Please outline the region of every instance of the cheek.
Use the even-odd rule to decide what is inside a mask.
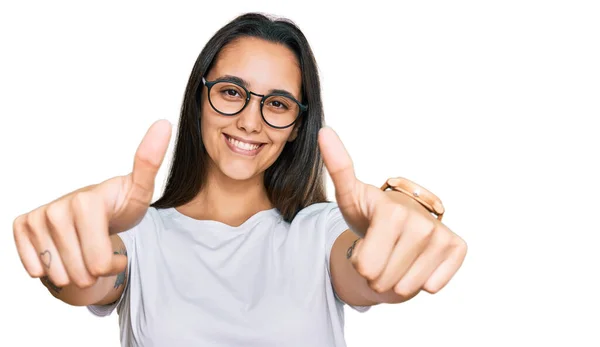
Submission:
[[[287,144],[292,132],[291,130],[283,130],[285,131],[279,130],[280,131],[275,130],[273,131],[269,131],[269,136],[268,136],[274,146],[272,147],[276,147],[279,151],[283,149],[283,147]]]
[[[200,120],[201,126],[201,138],[205,148],[209,156],[214,159],[217,154],[219,136],[219,129],[223,127],[219,121],[219,117],[209,113],[203,113]]]
[[[203,107],[202,114],[200,117],[201,129],[202,137],[209,140],[217,134],[219,129],[226,127],[231,120],[216,113],[210,109],[210,105],[209,107]]]
[[[271,142],[270,149],[268,153],[267,165],[269,166],[273,164],[281,154],[285,146],[289,143],[288,139],[290,136],[291,132],[286,131],[278,134],[273,134],[268,138]]]
[[[204,143],[205,147],[208,147],[209,145],[210,138],[209,134],[211,133],[212,126],[210,121],[207,121],[207,117],[206,116],[202,116],[200,120],[201,126],[201,136],[202,140]]]

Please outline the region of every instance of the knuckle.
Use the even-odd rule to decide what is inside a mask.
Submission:
[[[401,224],[402,224],[406,221],[407,215],[407,210],[403,207],[399,205],[395,204],[391,208],[389,212],[391,218],[395,221]]]
[[[433,285],[427,284],[424,286],[424,290],[429,293],[431,294],[435,294],[439,292],[441,289],[439,285]]]
[[[66,212],[64,206],[61,204],[55,203],[50,205],[49,205],[47,209],[46,210],[46,219],[50,225],[54,226],[55,227],[60,225],[65,222]]]
[[[93,200],[93,194],[89,192],[85,191],[84,192],[80,192],[76,194],[72,197],[71,203],[74,210],[79,211],[79,212],[84,211],[92,204]]]
[[[29,228],[34,229],[38,229],[35,227],[38,227],[40,223],[39,222],[40,217],[39,219],[38,215],[40,213],[36,211],[38,210],[35,210],[26,215],[25,222],[25,223]]]
[[[415,226],[414,231],[422,238],[426,238],[430,236],[434,232],[435,228],[435,224],[433,221],[426,218],[421,217],[415,222]]]
[[[91,262],[90,264],[87,268],[90,274],[91,275],[96,277],[104,275],[110,272],[111,268],[111,264],[110,259],[98,259],[98,258]]]
[[[75,285],[79,288],[82,289],[88,288],[94,285],[96,281],[96,279],[90,276],[83,275],[75,277],[74,280]]]
[[[16,242],[18,239],[20,234],[24,233],[23,232],[23,226],[25,219],[25,215],[22,215],[18,217],[13,221],[13,236]]]
[[[77,193],[76,195],[75,193],[71,199],[70,204],[73,210],[76,211],[81,210],[81,208],[85,203],[85,198],[83,193]]]
[[[423,218],[416,218],[411,221],[407,227],[406,231],[410,236],[411,239],[419,244],[431,242],[434,238],[435,225],[431,222],[426,220]]]
[[[412,282],[410,281],[400,281],[394,288],[394,292],[398,295],[402,297],[407,297],[411,296],[414,291],[414,286]]]
[[[376,279],[377,278],[377,274],[372,265],[367,262],[358,260],[355,265],[355,267],[356,271],[364,278],[370,281],[372,281]]]
[[[31,278],[39,278],[45,275],[45,273],[41,267],[39,268],[35,267],[37,268],[31,269],[27,269],[26,268],[27,272]]]
[[[70,283],[70,281],[68,277],[66,276],[50,276],[51,280],[53,284],[59,287],[65,287],[69,285]]]
[[[369,282],[369,287],[374,291],[379,294],[385,293],[384,292],[388,289],[384,287],[382,282],[380,281],[371,281],[373,282]]]
[[[153,181],[147,182],[141,182],[134,180],[133,183],[133,187],[136,189],[132,190],[136,193],[134,197],[136,199],[143,202],[149,201],[152,199],[152,195],[154,190],[154,183]]]
[[[458,252],[464,256],[465,256],[468,250],[468,247],[466,242],[461,238],[458,238],[457,236],[458,241],[456,241],[455,248],[457,251]]]
[[[21,215],[14,219],[13,224],[13,231],[17,232],[15,231],[22,229],[22,227],[26,219],[26,215]]]
[[[44,220],[42,216],[42,212],[38,210],[34,210],[36,211],[31,212],[26,216],[25,221],[26,230],[30,236],[37,237],[38,239],[45,229]]]
[[[435,247],[445,249],[449,248],[452,246],[453,242],[451,235],[439,228],[435,230],[435,236],[432,241]]]

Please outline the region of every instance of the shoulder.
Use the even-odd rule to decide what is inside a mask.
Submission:
[[[327,232],[331,231],[333,229],[337,230],[341,228],[345,230],[347,226],[337,203],[335,202],[324,202],[312,204],[301,210],[296,216],[292,222],[292,224],[299,224],[303,225],[312,224],[317,229]]]
[[[339,209],[336,202],[321,202],[319,203],[315,203],[304,208],[298,212],[297,216],[305,217],[318,215],[331,212],[331,211]]]
[[[149,207],[144,216],[138,225],[144,228],[159,228],[163,227],[176,217],[174,208],[161,208]]]
[[[133,227],[125,231],[118,234],[123,240],[126,244],[136,238],[140,235],[145,234],[152,230],[157,231],[164,227],[165,221],[169,219],[169,209],[157,209],[150,206],[140,221]]]
[[[292,222],[323,219],[329,219],[337,214],[342,214],[339,212],[339,208],[336,202],[323,202],[319,203],[316,203],[308,206],[299,211]]]

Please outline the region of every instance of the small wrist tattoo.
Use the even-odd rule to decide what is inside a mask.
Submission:
[[[354,250],[355,247],[357,243],[360,239],[356,239],[348,249],[346,255],[347,259],[350,259]]]

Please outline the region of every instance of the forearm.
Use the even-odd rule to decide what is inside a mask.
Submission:
[[[73,284],[70,284],[64,287],[59,287],[52,283],[47,276],[41,278],[41,282],[54,297],[68,304],[75,306],[85,306],[95,304],[107,304],[116,300],[123,290],[125,273],[118,275],[98,278],[96,282],[92,286],[85,288],[80,288]]]
[[[63,287],[56,286],[48,277],[41,277],[42,282],[54,297],[68,304],[76,306],[84,306],[94,304],[109,304],[117,300],[121,295],[125,287],[128,273],[125,265],[124,270],[116,275],[109,275],[98,277],[94,284],[86,288],[81,288],[72,283]],[[126,266],[127,258],[127,252],[124,244],[119,236],[113,235],[111,240],[113,251],[113,257],[123,257]]]
[[[413,297],[403,297],[397,294],[392,290],[385,291],[380,293],[373,289],[366,278],[359,274],[352,264],[348,257],[352,255],[357,237],[353,232],[348,231],[339,236],[332,251],[332,277],[335,289],[339,297],[343,299],[346,303],[357,306],[369,306],[384,303],[398,303],[406,301]]]

